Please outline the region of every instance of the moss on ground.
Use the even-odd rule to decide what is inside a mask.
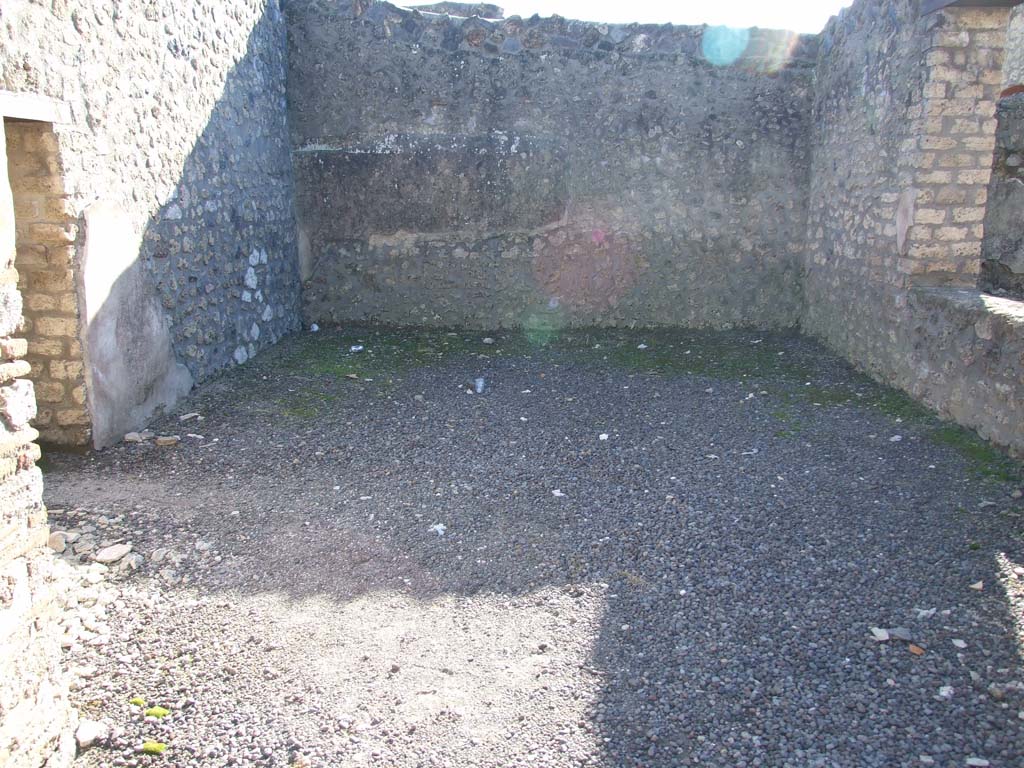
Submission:
[[[984,477],[1006,482],[1024,479],[1024,466],[1014,460],[972,431],[955,424],[945,423],[930,429],[927,434],[928,438],[938,444],[951,447],[964,457],[973,470]]]
[[[958,451],[978,475],[999,480],[1018,480],[1024,472],[1021,465],[967,429],[940,421],[934,414],[901,391],[878,385],[860,376],[855,382],[837,382],[829,375],[832,359],[792,345],[794,336],[784,333],[721,332],[672,329],[565,329],[541,313],[521,331],[488,332],[422,328],[356,327],[299,335],[272,355],[256,359],[267,375],[288,375],[295,383],[294,390],[274,401],[276,413],[302,421],[319,419],[352,388],[369,388],[385,397],[411,370],[470,358],[493,359],[546,354],[561,363],[614,368],[625,371],[666,377],[695,376],[734,381],[747,381],[770,390],[781,402],[773,414],[780,424],[776,437],[797,438],[807,427],[796,414],[797,406],[854,407],[871,410],[918,429],[927,439]],[[354,345],[362,345],[362,351],[351,351]],[[490,336],[495,343],[483,343]]]

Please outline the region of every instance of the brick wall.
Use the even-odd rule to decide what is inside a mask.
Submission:
[[[14,209],[4,155],[0,152],[0,681],[0,764],[8,768],[34,768],[48,759],[47,768],[57,768],[69,764],[74,751],[71,729],[72,716],[60,667],[60,634],[56,614],[59,608],[51,554],[46,547],[48,531],[42,497],[42,475],[36,464],[40,454],[35,441],[39,434],[30,424],[36,412],[25,338],[15,259]]]
[[[76,225],[68,213],[56,138],[49,123],[8,120],[5,125],[9,177],[13,195],[16,227],[16,264],[24,306],[25,326],[24,333],[29,342],[26,359],[32,366],[30,378],[34,384],[39,408],[34,424],[39,431],[41,440],[56,444],[77,445],[89,442],[90,420],[87,407],[74,268]]]
[[[996,135],[996,101],[1000,93],[1008,17],[1006,8],[952,8],[928,20],[923,66],[926,78],[921,107],[912,109],[908,126],[910,134],[904,146],[914,168],[912,183],[917,195],[907,254],[899,263],[900,271],[911,276],[911,284],[938,284],[975,285],[980,267],[986,201]]]

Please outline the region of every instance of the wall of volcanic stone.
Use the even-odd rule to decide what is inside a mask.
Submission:
[[[396,323],[513,327],[536,323],[784,327],[796,324],[801,306],[800,276],[807,204],[811,72],[817,38],[770,32],[736,32],[690,27],[591,24],[555,18],[465,19],[400,9],[386,3],[296,0],[287,5],[289,44],[289,120],[294,150],[305,313],[311,321],[375,320]]]
[[[101,446],[142,425],[149,415],[216,371],[243,361],[299,325],[299,290],[290,152],[286,125],[284,19],[277,0],[198,0],[187,2],[138,0],[41,3],[11,0],[0,8],[0,90],[51,97],[66,105],[67,120],[52,126],[63,183],[63,263],[52,265],[64,288],[76,291],[87,397],[84,434]]]
[[[0,764],[14,768],[69,765],[74,755],[73,718],[60,665],[61,590],[49,551],[39,458],[36,393],[47,411],[74,412],[48,406],[78,392],[80,372],[63,366],[70,389],[50,398],[55,364],[84,361],[85,405],[81,420],[66,419],[67,437],[107,445],[212,372],[242,361],[298,325],[299,288],[285,104],[284,23],[276,0],[195,0],[46,1],[6,0],[0,4],[0,115],[32,122],[2,121],[12,132],[10,142],[0,135],[0,227],[0,673]],[[60,321],[60,334],[38,327]]]
[[[816,77],[811,148],[812,158],[803,327],[875,377],[900,387],[943,414],[1020,453],[1024,451],[1024,303],[983,294],[977,289],[996,130],[996,101],[1001,90],[1009,8],[950,8],[921,17],[918,0],[859,0],[831,21],[822,35]]]
[[[997,140],[993,170],[988,192],[981,278],[981,284],[985,289],[997,294],[1024,300],[1024,178],[1024,91],[1001,99],[997,109]]]

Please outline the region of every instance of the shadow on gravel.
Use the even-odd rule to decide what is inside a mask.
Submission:
[[[198,536],[223,558],[192,583],[202,593],[285,596],[293,605],[325,600],[342,612],[357,599],[405,596],[426,605],[560,590],[558,610],[572,616],[572,600],[599,602],[600,624],[578,673],[597,680],[584,721],[561,723],[559,710],[534,714],[566,731],[580,730],[601,745],[597,764],[608,766],[878,766],[963,763],[972,756],[1008,767],[1024,753],[1021,634],[1024,503],[1010,497],[1017,466],[995,453],[965,452],[934,436],[947,427],[862,377],[811,341],[788,335],[594,332],[560,336],[544,345],[497,333],[493,345],[463,334],[402,335],[359,329],[286,339],[276,350],[202,388],[181,408],[206,417],[178,449],[124,446],[89,459],[60,458],[51,478],[52,503],[74,505],[94,481],[113,500],[122,481],[129,490],[121,498],[151,530],[150,547]],[[477,376],[487,383],[481,396],[464,391]],[[873,640],[871,627],[889,629],[888,641]],[[157,431],[181,431],[169,416]],[[581,638],[546,637],[553,647]],[[516,612],[509,610],[507,632],[515,634]]]

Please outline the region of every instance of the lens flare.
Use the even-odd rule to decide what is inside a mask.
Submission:
[[[706,60],[713,65],[723,67],[735,63],[745,52],[750,42],[751,34],[749,29],[742,29],[723,26],[714,26],[705,29],[702,39],[702,52]]]
[[[584,318],[592,321],[617,306],[621,298],[632,289],[637,279],[638,269],[636,249],[629,235],[606,225],[599,224],[594,226],[581,226],[559,230],[547,238],[536,240],[534,244],[533,271],[536,284],[549,299],[555,300],[558,308],[575,319]]]
[[[761,31],[751,42],[746,53],[745,58],[755,70],[766,73],[775,73],[785,68],[792,58],[795,50],[800,41],[800,35],[791,32],[779,31]]]
[[[555,310],[549,310],[529,313],[523,320],[522,326],[524,335],[529,343],[536,346],[545,346],[552,342],[558,333],[565,325],[564,318]]]
[[[775,73],[785,68],[791,60],[802,37],[795,33],[778,30],[754,30],[717,26],[705,28],[701,45],[704,58],[712,65],[722,67],[737,65],[750,70],[768,73]]]

